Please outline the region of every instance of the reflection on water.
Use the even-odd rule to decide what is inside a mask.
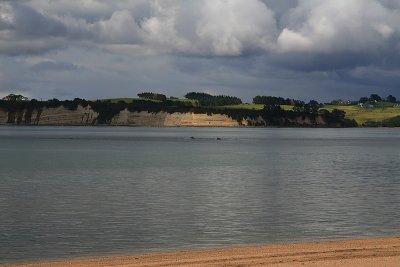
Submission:
[[[393,235],[398,235],[400,230],[400,131],[395,129],[169,129],[76,127],[1,127],[0,132],[0,263],[45,259],[131,253],[156,250],[209,247],[250,244]]]

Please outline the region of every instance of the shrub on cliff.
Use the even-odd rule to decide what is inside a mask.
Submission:
[[[117,103],[113,103],[110,101],[102,101],[98,100],[94,102],[90,102],[90,105],[93,110],[99,114],[97,118],[97,122],[100,124],[109,124],[114,116],[115,116],[121,112],[119,111],[121,111],[126,108],[126,103],[120,103],[122,102]]]
[[[400,127],[400,116],[397,116],[389,119],[387,119],[382,122],[382,126],[385,127]]]

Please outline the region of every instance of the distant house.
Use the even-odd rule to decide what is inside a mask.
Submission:
[[[353,104],[353,102],[349,100],[344,100],[338,99],[340,100],[334,100],[329,104],[333,105],[348,106]]]
[[[372,108],[375,106],[370,103],[359,103],[358,105],[362,108],[367,108],[365,109]]]

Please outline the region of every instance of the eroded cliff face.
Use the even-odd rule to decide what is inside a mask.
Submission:
[[[94,112],[89,106],[87,107],[78,106],[77,110],[70,110],[63,107],[51,108],[45,108],[40,111],[36,111],[37,119],[32,123],[39,125],[91,125],[95,124],[99,113]]]
[[[140,112],[131,112],[125,109],[111,119],[110,123],[106,125],[123,126],[152,127],[249,127],[253,126],[264,127],[272,127],[277,125],[271,125],[261,117],[244,119],[239,122],[227,115],[217,114],[197,114],[189,112],[187,113],[173,113],[161,112],[153,113],[144,111]],[[94,125],[101,125],[98,121],[99,114],[89,107],[78,106],[74,111],[61,106],[56,108],[46,108],[13,112],[6,112],[0,109],[0,124],[31,125],[73,125],[77,126]],[[315,120],[312,120],[308,117],[300,117],[292,119],[287,119],[283,118],[279,125],[286,126],[311,127],[323,127],[327,124],[321,116],[317,116]]]
[[[84,107],[80,106],[75,110],[70,110],[65,108],[61,106],[56,108],[30,109],[25,109],[21,111],[11,112],[0,111],[0,123],[5,124],[13,124],[36,125],[89,125],[94,124],[97,118],[98,114],[88,107]]]
[[[2,109],[0,109],[0,124],[5,124],[7,123],[7,119],[8,117],[7,112]]]
[[[183,113],[174,113],[160,112],[156,113],[142,112],[130,112],[126,109],[114,116],[109,125],[120,126],[156,127],[240,127],[239,123],[226,115],[215,114],[209,115],[205,114]],[[89,107],[78,106],[77,110],[70,110],[61,106],[56,108],[48,108],[29,110],[25,110],[14,112],[6,112],[0,109],[0,124],[33,125],[99,125],[97,118],[100,115]]]
[[[174,113],[170,114],[166,112],[151,113],[147,112],[130,112],[127,110],[123,110],[111,120],[111,125],[130,126],[157,127],[240,127],[239,123],[226,115],[215,114],[209,115],[205,114],[183,113]]]

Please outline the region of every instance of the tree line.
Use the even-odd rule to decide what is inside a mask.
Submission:
[[[166,95],[158,93],[148,92],[142,92],[144,93],[139,93],[138,96],[140,98],[152,100],[161,101],[166,101],[167,99]]]
[[[303,101],[287,98],[270,96],[261,96],[259,95],[253,98],[253,104],[272,105],[289,105],[294,106],[297,104],[304,104],[304,102]]]
[[[361,97],[359,101],[359,103],[365,104],[368,103],[378,103],[383,102],[394,103],[398,103],[397,98],[392,95],[390,95],[385,98],[382,97],[377,94],[371,94],[370,97]]]
[[[198,92],[190,92],[185,95],[185,98],[193,100],[197,100],[200,104],[202,106],[212,107],[221,106],[238,105],[243,103],[241,99],[237,97],[231,96],[221,95],[217,95],[215,96],[210,94]]]

